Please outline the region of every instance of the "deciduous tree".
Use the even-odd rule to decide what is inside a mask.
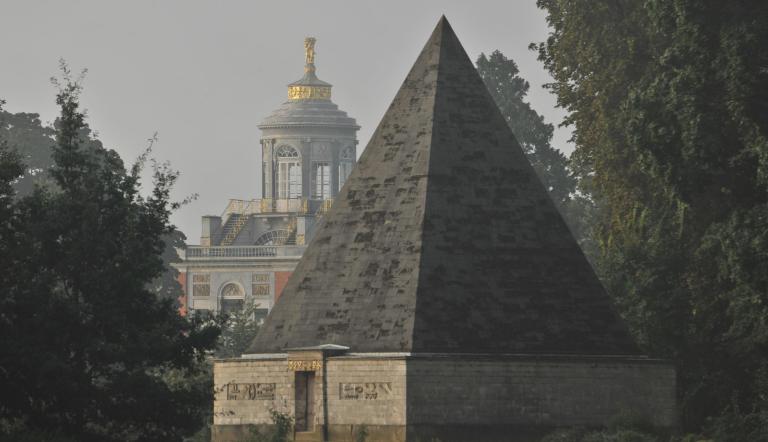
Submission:
[[[476,62],[478,71],[508,124],[535,170],[544,185],[582,247],[586,250],[589,256],[593,255],[594,245],[589,232],[590,218],[595,208],[589,193],[577,190],[577,180],[571,168],[569,159],[559,150],[552,145],[554,127],[532,108],[526,99],[530,86],[528,82],[519,75],[519,70],[515,62],[496,49],[489,57],[481,53]]]
[[[596,232],[601,250],[598,269],[642,345],[651,355],[673,359],[678,367],[683,423],[692,430],[728,409],[742,414],[767,410],[768,402],[768,126],[768,3],[749,1],[718,2],[702,0],[588,1],[538,0],[538,5],[546,11],[551,34],[538,48],[541,59],[556,81],[550,87],[566,110],[575,135],[574,169],[601,203]]]
[[[554,129],[553,124],[545,122],[544,118],[535,111],[525,99],[530,87],[529,83],[519,75],[519,70],[515,62],[497,50],[487,56],[481,53],[476,62],[478,72],[483,80],[520,145],[553,199],[561,208],[570,198],[575,189],[576,181],[568,169],[567,157],[560,151],[551,145]]]

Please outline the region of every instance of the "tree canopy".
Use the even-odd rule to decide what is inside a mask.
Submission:
[[[601,203],[593,234],[600,247],[597,268],[641,344],[653,356],[673,359],[677,364],[684,427],[697,430],[711,417],[732,414],[766,413],[768,405],[768,135],[768,3],[751,1],[718,2],[701,0],[587,1],[537,0],[546,13],[551,32],[547,41],[537,46],[540,58],[555,80],[550,86],[568,113],[565,123],[573,126],[576,148],[571,160],[581,183]]]
[[[517,64],[496,49],[489,57],[481,53],[476,62],[478,71],[508,124],[540,179],[544,185],[578,241],[592,258],[594,245],[588,231],[593,213],[596,209],[588,193],[581,193],[570,160],[560,150],[552,146],[554,127],[548,122],[525,100],[531,85],[520,76]]]
[[[553,124],[545,122],[544,118],[535,111],[525,99],[530,88],[529,83],[519,75],[519,70],[515,62],[496,49],[489,57],[481,53],[476,62],[478,71],[508,124],[541,180],[558,206],[562,208],[570,199],[575,189],[576,181],[568,169],[568,162],[566,156],[551,145],[554,129]]]
[[[55,142],[55,129],[49,126],[43,125],[38,114],[32,113],[11,113],[0,109],[0,138],[6,142],[8,146],[17,150],[25,167],[24,172],[14,180],[14,188],[19,195],[27,195],[32,193],[35,183],[44,183],[48,177],[46,170],[52,166],[53,161],[51,157],[52,149]]]
[[[212,399],[211,383],[178,382],[205,372],[204,355],[214,347],[219,331],[217,326],[179,316],[173,300],[157,296],[151,283],[163,273],[163,237],[172,233],[169,216],[175,205],[169,201],[169,192],[178,175],[164,164],[154,164],[154,183],[148,196],[142,196],[139,177],[146,155],[127,171],[118,155],[87,136],[85,117],[79,110],[80,85],[65,68],[57,99],[61,109],[49,173],[55,187],[37,186],[29,196],[17,198],[11,184],[24,173],[21,156],[10,149],[6,140],[0,150],[0,274],[0,368],[0,420],[21,422],[28,428],[54,432],[82,441],[181,440],[201,426]]]
[[[229,313],[225,318],[221,318],[221,324],[222,330],[216,352],[216,356],[222,358],[234,358],[239,357],[246,352],[256,336],[260,328],[263,318],[256,313],[262,308],[260,304],[252,300],[248,300],[242,309]]]

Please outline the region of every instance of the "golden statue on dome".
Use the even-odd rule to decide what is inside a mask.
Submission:
[[[299,80],[290,84],[288,88],[288,96],[289,100],[330,100],[331,96],[331,84],[318,79],[316,75],[315,58],[315,46],[316,40],[313,36],[304,38],[305,60],[304,76]]]
[[[306,62],[307,65],[314,65],[314,60],[315,52],[314,47],[316,39],[312,37],[306,37],[304,41],[305,52]]]

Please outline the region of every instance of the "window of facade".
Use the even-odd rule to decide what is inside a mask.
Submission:
[[[271,275],[268,273],[254,273],[252,276],[252,292],[254,297],[258,297],[262,298],[267,297],[271,297]]]
[[[313,199],[327,199],[331,198],[330,179],[330,164],[327,162],[312,162],[312,179],[313,177],[312,196]]]
[[[192,295],[195,297],[205,297],[210,296],[210,274],[192,274]]]
[[[244,299],[221,299],[221,312],[225,314],[231,314],[239,312],[243,310],[244,306]]]
[[[340,157],[338,178],[339,184],[339,190],[342,188],[352,170],[355,160],[353,147],[348,148],[343,150]]]
[[[302,176],[301,167],[301,160],[297,150],[289,146],[280,146],[276,152],[278,166],[277,175],[277,191],[279,199],[284,199],[301,198],[301,193]]]
[[[290,233],[288,230],[281,229],[277,230],[268,231],[262,234],[258,237],[254,243],[254,245],[265,246],[271,246],[284,245],[287,243]]]
[[[221,298],[244,298],[244,293],[242,289],[238,284],[234,283],[228,283],[222,288],[221,293]]]
[[[241,286],[235,283],[227,283],[222,287],[220,304],[222,313],[231,313],[243,310],[244,304],[244,300],[245,294]]]

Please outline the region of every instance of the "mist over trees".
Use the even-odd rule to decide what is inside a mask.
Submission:
[[[44,184],[49,180],[46,172],[51,166],[53,162],[51,155],[54,142],[55,128],[43,125],[38,114],[32,113],[11,113],[0,109],[0,138],[9,146],[23,148],[17,149],[25,169],[21,175],[14,180],[13,186],[18,195],[27,195],[31,194],[35,184]]]
[[[531,85],[519,75],[519,70],[516,63],[496,49],[488,57],[482,52],[476,61],[478,71],[525,154],[579,243],[590,259],[595,255],[596,247],[590,232],[591,218],[597,209],[590,196],[579,184],[576,175],[571,169],[571,163],[568,157],[551,144],[554,131],[554,125],[548,122],[525,100]]]
[[[565,122],[573,127],[576,147],[571,160],[580,184],[599,203],[591,233],[600,250],[594,259],[602,279],[641,345],[651,356],[673,359],[678,369],[682,425],[692,432],[704,427],[719,441],[767,440],[768,425],[768,3],[751,1],[716,2],[699,0],[589,1],[537,0],[546,13],[551,32],[547,41],[536,46],[541,61],[556,80],[549,86],[568,113]]]
[[[519,75],[519,70],[515,62],[497,50],[486,56],[482,52],[476,61],[478,71],[512,131],[532,165],[558,207],[562,210],[575,190],[576,180],[567,168],[568,161],[565,155],[551,145],[554,129],[553,124],[545,122],[543,117],[536,112],[525,99],[530,88],[529,83]]]

